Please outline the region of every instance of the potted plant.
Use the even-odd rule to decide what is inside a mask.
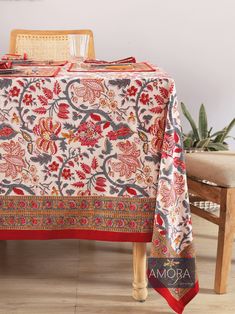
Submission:
[[[184,103],[181,102],[181,108],[184,115],[188,121],[191,127],[191,129],[187,134],[183,133],[183,140],[184,148],[187,152],[200,151],[215,151],[228,150],[229,148],[226,139],[230,137],[229,134],[232,129],[235,125],[235,118],[233,118],[231,122],[225,127],[221,130],[216,132],[212,132],[212,127],[208,128],[208,126],[206,110],[203,104],[200,106],[198,122],[198,127],[196,124],[190,113]]]
[[[205,108],[203,104],[200,107],[199,112],[198,123],[198,127],[194,120],[186,107],[184,103],[181,103],[181,108],[184,115],[188,121],[192,129],[187,134],[183,133],[183,140],[184,148],[186,152],[208,151],[223,151],[229,149],[226,139],[230,137],[229,134],[232,129],[235,125],[235,118],[225,127],[221,130],[216,132],[212,132],[212,127],[208,128],[207,116]],[[200,208],[203,210],[211,212],[211,213],[216,211],[219,209],[219,205],[216,203],[197,198],[195,195],[191,195],[191,202],[195,206]],[[202,181],[208,184],[214,184],[205,180],[204,180]],[[193,202],[192,200],[193,196]]]

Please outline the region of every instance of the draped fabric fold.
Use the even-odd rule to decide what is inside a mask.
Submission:
[[[179,115],[175,86],[170,86],[172,92],[169,98],[168,107],[164,127],[164,133],[161,152],[160,168],[158,182],[158,192],[156,198],[156,206],[153,233],[151,252],[150,257],[170,259],[184,259],[186,263],[188,259],[193,259],[192,269],[191,270],[195,275],[194,281],[191,287],[180,288],[180,282],[178,282],[178,286],[174,288],[162,285],[159,287],[155,287],[155,290],[161,294],[176,313],[182,313],[185,306],[199,291],[199,286],[195,266],[195,255],[192,232],[192,225],[188,195],[185,161],[182,139],[182,132]]]

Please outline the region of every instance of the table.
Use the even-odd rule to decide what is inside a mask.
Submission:
[[[55,78],[0,78],[0,239],[40,239],[71,238],[116,241],[128,241],[134,243],[134,298],[141,300],[147,299],[147,292],[145,276],[146,242],[151,242],[151,257],[164,258],[190,258],[194,256],[191,219],[188,198],[184,158],[181,137],[181,131],[174,79],[157,67],[155,72],[124,73],[120,72],[68,73],[65,66]],[[164,296],[174,311],[181,314],[185,306],[199,292],[197,279],[195,285],[188,289],[160,287],[154,289]]]

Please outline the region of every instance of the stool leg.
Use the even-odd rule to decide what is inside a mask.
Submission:
[[[148,293],[147,287],[146,268],[146,243],[133,243],[133,274],[134,278],[133,283],[133,291],[132,295],[134,299],[138,301],[143,302],[146,300]]]
[[[235,218],[235,189],[228,189],[221,198],[221,207],[220,212],[221,224],[219,227],[218,240],[216,265],[215,280],[214,288],[216,293],[223,294],[227,292],[227,285],[228,277],[230,270],[232,254],[232,248],[234,236],[235,222],[234,224]]]

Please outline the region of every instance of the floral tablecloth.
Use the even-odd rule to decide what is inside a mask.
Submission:
[[[181,131],[174,80],[156,67],[156,72],[140,73],[68,73],[64,67],[56,78],[0,78],[0,239],[38,239],[61,238],[79,238],[115,241],[152,242],[151,257],[193,257],[192,229],[187,190],[184,157],[182,148]],[[198,283],[192,289],[157,289],[167,300],[170,305],[177,313],[181,313],[184,307],[198,291]]]

